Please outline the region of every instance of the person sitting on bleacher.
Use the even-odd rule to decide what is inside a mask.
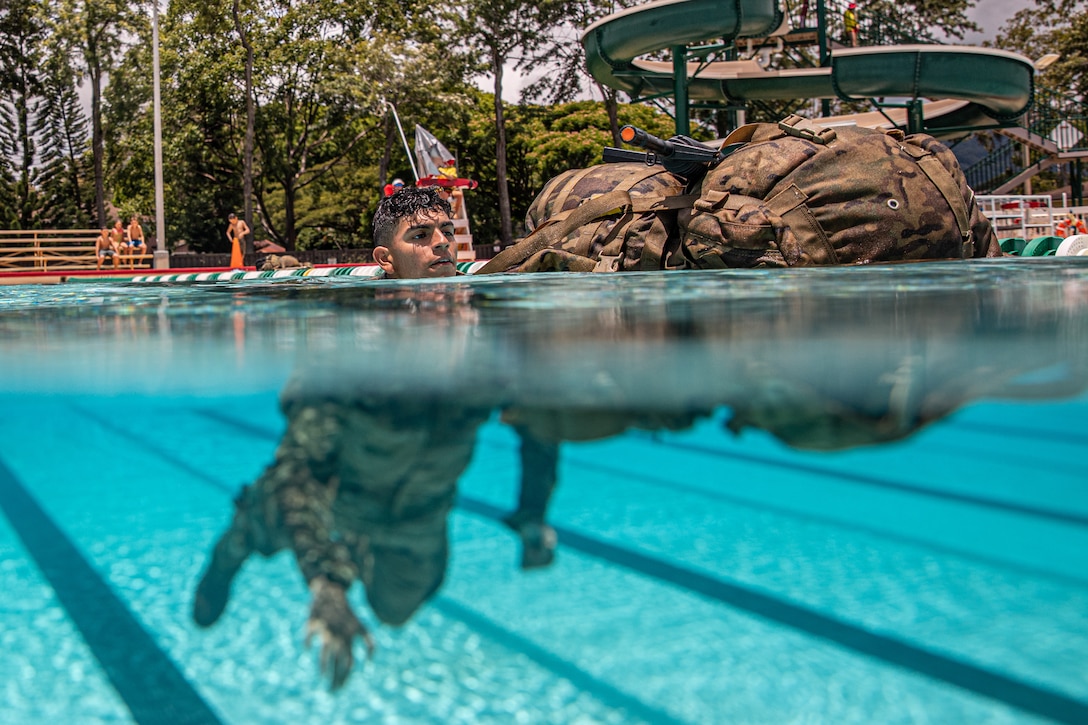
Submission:
[[[118,250],[112,241],[110,232],[108,228],[103,227],[99,235],[96,240],[95,249],[97,267],[100,271],[104,259],[112,259],[114,268],[118,268],[119,263]]]
[[[142,255],[147,253],[147,248],[142,227],[139,222],[137,215],[133,215],[127,229],[128,240],[125,246],[129,254],[136,255]]]

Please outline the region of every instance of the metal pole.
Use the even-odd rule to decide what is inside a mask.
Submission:
[[[817,33],[819,52],[819,62],[821,67],[826,67],[831,65],[831,60],[830,47],[827,34],[827,13],[825,0],[817,0]],[[821,117],[827,117],[831,115],[831,108],[830,99],[821,99]]]
[[[688,92],[687,62],[686,46],[681,45],[672,47],[674,82],[674,99],[675,127],[677,135],[688,135],[690,131]]]
[[[153,268],[158,269],[169,268],[169,252],[166,247],[165,236],[162,145],[160,81],[158,18],[158,0],[152,0],[153,96],[154,157],[156,224],[156,247],[153,257]]]
[[[922,100],[915,98],[907,103],[907,133],[912,134],[921,133],[925,131],[923,108]]]
[[[419,181],[419,175],[415,166],[412,153],[407,141],[395,106],[390,102],[386,101],[386,104],[392,112],[401,138],[404,146],[415,181]]]
[[[1083,187],[1083,175],[1082,160],[1078,157],[1074,163],[1074,171],[1071,182],[1072,194],[1074,205],[1080,206],[1084,204]]]

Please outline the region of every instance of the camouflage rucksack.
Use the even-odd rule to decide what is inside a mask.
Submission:
[[[690,207],[696,198],[684,195],[684,183],[662,167],[643,163],[608,163],[581,169],[569,170],[553,178],[537,196],[526,214],[526,227],[530,233],[524,240],[502,252],[476,273],[546,271],[632,271],[682,268],[686,265],[679,251],[678,209]]]
[[[736,130],[722,144],[745,143],[705,175],[692,211],[680,215],[684,253],[693,268],[817,265],[1001,256],[1000,249],[989,221],[982,215],[952,152],[929,135],[851,127],[826,128],[795,115],[777,124],[752,124]]]

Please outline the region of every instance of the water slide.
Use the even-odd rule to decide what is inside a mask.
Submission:
[[[845,100],[880,98],[931,99],[921,106],[925,130],[931,134],[989,127],[1021,117],[1032,104],[1034,67],[1030,59],[1005,51],[965,46],[901,45],[833,49],[829,67],[770,70],[755,60],[696,62],[683,62],[687,77],[685,101],[741,103],[754,100],[839,98]],[[637,98],[676,94],[677,63],[640,57],[700,42],[772,37],[787,32],[777,0],[658,0],[607,16],[587,28],[582,37],[589,72],[597,81]],[[885,111],[826,120],[872,126],[906,125],[908,110],[893,107]]]

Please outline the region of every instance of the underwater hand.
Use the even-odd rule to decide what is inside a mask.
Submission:
[[[314,636],[318,636],[321,642],[320,668],[322,675],[329,677],[331,690],[336,690],[344,684],[351,671],[354,661],[352,652],[353,640],[356,635],[361,635],[367,647],[368,658],[372,653],[374,647],[372,637],[352,611],[348,603],[344,587],[323,577],[318,577],[310,582],[310,589],[313,596],[310,615],[307,625],[306,645],[309,646]]]

